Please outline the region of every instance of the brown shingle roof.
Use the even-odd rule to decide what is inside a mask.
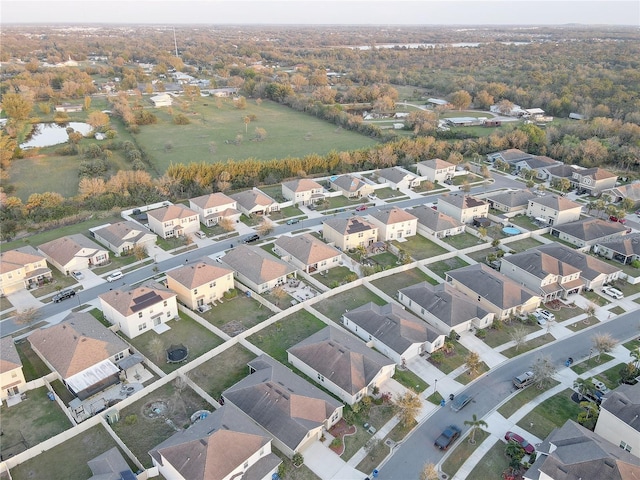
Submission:
[[[457,228],[463,225],[461,222],[448,215],[433,209],[426,205],[419,205],[410,210],[418,219],[418,223],[430,229],[435,232],[439,232],[452,229]]]
[[[190,290],[223,277],[229,274],[233,274],[233,270],[215,265],[206,259],[193,264],[183,266],[167,272],[167,276],[184,286]]]
[[[91,256],[100,251],[106,251],[96,243],[92,241],[88,238],[81,234],[75,234],[56,239],[43,244],[38,247],[43,253],[54,260],[61,265],[66,265],[80,252],[84,249],[90,250],[87,256]]]
[[[425,160],[427,161],[420,162],[420,164],[431,168],[437,170],[445,169],[451,167],[455,166],[454,164],[436,157],[435,159]]]
[[[438,202],[443,202],[448,203],[457,207],[461,209],[467,209],[487,205],[488,203],[487,201],[473,197],[473,196],[464,194],[456,193],[448,193],[443,195],[439,198]]]
[[[259,247],[253,247],[244,245],[240,245],[227,253],[221,260],[232,269],[243,275],[256,284],[260,285],[295,272],[296,268],[263,250]]]
[[[46,258],[40,254],[31,246],[25,246],[17,249],[0,252],[0,273],[2,274],[22,268],[29,264],[41,261]]]
[[[22,363],[14,343],[13,337],[7,336],[0,339],[0,374],[22,367]]]
[[[247,210],[251,210],[258,206],[266,207],[276,203],[275,200],[270,197],[262,192],[258,190],[248,190],[233,194],[230,196],[240,205]]]
[[[181,204],[172,205],[149,211],[147,215],[161,222],[165,222],[171,220],[186,218],[199,215],[196,212]]]
[[[530,200],[530,202],[548,207],[554,210],[559,211],[564,211],[573,209],[578,208],[582,208],[581,204],[573,201],[565,197],[556,195],[548,195],[543,197],[538,197]]]
[[[375,229],[377,230],[377,227],[359,216],[355,216],[347,218],[331,218],[324,221],[324,223],[342,235],[347,235]]]
[[[192,203],[203,209],[206,209],[218,206],[226,205],[236,203],[233,199],[221,192],[216,192],[218,193],[209,194],[190,199]]]
[[[291,237],[285,235],[281,236],[276,240],[275,245],[298,260],[306,265],[309,265],[333,258],[342,254],[341,252],[310,234],[307,233],[302,235],[298,235]]]
[[[143,300],[147,306],[154,305],[176,296],[176,293],[154,282],[126,291],[122,290],[113,290],[100,295],[99,298],[113,308],[124,317],[128,317],[139,311],[139,306]]]
[[[293,181],[284,182],[282,185],[294,192],[301,192],[319,189],[323,188],[320,184],[310,179],[298,179]]]
[[[370,215],[375,218],[381,222],[385,225],[389,225],[404,222],[415,220],[418,218],[407,211],[399,208],[395,207],[390,209],[382,209]]]

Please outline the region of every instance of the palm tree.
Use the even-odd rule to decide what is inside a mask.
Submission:
[[[591,380],[578,377],[574,382],[573,386],[576,390],[580,396],[582,398],[595,396],[595,386]]]
[[[637,347],[633,350],[631,350],[630,355],[633,359],[633,362],[632,362],[636,369],[640,367],[640,347]]]
[[[476,414],[472,414],[472,420],[465,420],[464,425],[471,427],[471,437],[468,443],[475,444],[475,434],[477,430],[488,427],[488,424],[483,420],[477,418]]]

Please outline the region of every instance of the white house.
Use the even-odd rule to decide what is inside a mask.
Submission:
[[[221,192],[211,194],[204,195],[189,200],[190,208],[194,211],[198,213],[201,223],[206,226],[211,227],[217,225],[223,218],[227,218],[235,223],[240,217],[241,213],[237,208],[237,201]]]
[[[175,237],[185,236],[200,229],[199,217],[198,213],[181,204],[176,204],[151,210],[147,213],[149,228],[164,239]]]

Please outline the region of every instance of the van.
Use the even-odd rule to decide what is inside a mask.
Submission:
[[[513,383],[515,387],[520,389],[525,387],[533,383],[534,379],[534,373],[531,371],[527,371],[513,378]]]
[[[107,277],[107,281],[111,283],[112,282],[120,279],[123,278],[123,273],[120,271],[116,271]]]
[[[194,233],[198,238],[202,239],[207,238],[207,234],[201,231],[198,231]]]

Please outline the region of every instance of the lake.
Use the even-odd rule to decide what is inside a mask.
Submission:
[[[91,132],[92,128],[89,124],[81,122],[70,122],[65,124],[49,123],[39,123],[35,125],[33,131],[26,142],[20,145],[20,149],[25,149],[41,147],[46,147],[66,143],[69,137],[66,130],[70,127],[74,130],[86,135]]]

